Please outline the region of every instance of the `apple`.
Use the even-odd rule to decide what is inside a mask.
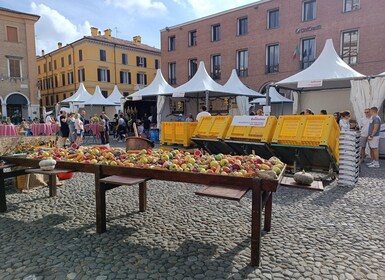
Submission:
[[[215,168],[215,169],[219,166],[219,162],[215,160],[214,160],[210,162],[210,166],[211,168]]]
[[[162,160],[167,161],[170,159],[168,155],[164,154],[161,156],[161,158]]]
[[[215,160],[220,161],[223,159],[223,154],[219,153],[221,154],[218,154],[214,156]]]
[[[220,165],[223,166],[227,166],[229,164],[229,160],[227,159],[221,159],[220,161]]]
[[[230,173],[231,171],[231,169],[229,167],[225,166],[222,168],[222,171],[226,173]]]
[[[169,165],[169,170],[174,171],[176,171],[178,167],[175,163],[173,163]]]

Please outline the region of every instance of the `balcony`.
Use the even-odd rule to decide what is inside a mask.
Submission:
[[[247,77],[248,75],[248,68],[244,68],[246,69],[237,69],[237,73],[239,77]]]
[[[279,64],[275,65],[266,65],[265,68],[265,74],[272,73],[280,72],[279,71]]]

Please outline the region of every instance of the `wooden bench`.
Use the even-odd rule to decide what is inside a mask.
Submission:
[[[227,187],[223,186],[205,186],[194,193],[197,195],[210,197],[226,199],[239,201],[239,200],[243,198],[246,193],[250,190],[250,186],[235,186],[237,187],[231,186]]]

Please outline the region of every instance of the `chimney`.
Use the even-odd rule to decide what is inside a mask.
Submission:
[[[43,50],[41,50],[41,56],[44,56],[45,55],[45,51]]]
[[[134,36],[133,39],[134,44],[141,44],[141,36],[137,35],[138,36]]]
[[[101,31],[98,31],[98,36],[101,36]]]
[[[105,31],[104,29],[104,34],[107,39],[110,39],[111,37],[112,30],[110,29],[106,29]]]
[[[89,28],[91,29],[91,36],[97,36],[98,28],[94,27]]]
[[[58,42],[58,48],[59,50],[62,46],[62,42]]]

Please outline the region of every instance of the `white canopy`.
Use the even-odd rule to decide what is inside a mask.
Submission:
[[[158,69],[155,77],[151,84],[140,90],[130,95],[134,100],[140,100],[142,96],[143,97],[155,96],[162,95],[171,95],[174,90],[174,88],[168,84],[164,78],[160,69]]]
[[[351,79],[365,77],[363,75],[353,69],[340,58],[334,48],[332,39],[328,39],[319,57],[315,60],[313,64],[304,70],[298,73],[276,83],[278,87],[295,90],[304,91],[311,91],[323,89],[328,89],[349,88]]]
[[[195,97],[205,97],[206,92],[210,92],[210,96],[215,95],[220,96],[229,95],[230,93],[221,85],[217,83],[210,77],[205,68],[203,60],[201,61],[197,70],[194,76],[188,81],[182,85],[178,87],[173,90],[173,94],[178,94],[183,93],[187,96],[192,95]]]
[[[269,90],[269,97],[271,98],[271,102],[272,104],[285,103],[293,103],[293,100],[287,98],[281,95],[274,87],[270,87]],[[264,98],[265,99],[257,98],[259,99],[255,99],[249,103],[253,104],[266,105],[266,99]],[[264,95],[263,97],[265,97]]]
[[[92,97],[92,96],[86,89],[83,83],[80,83],[79,86],[78,91],[77,89],[76,93],[60,102],[61,103],[81,103],[86,101]]]
[[[233,69],[231,75],[225,85],[223,86],[227,92],[231,92],[233,94],[247,96],[254,97],[258,98],[258,97],[262,98],[265,96],[260,93],[249,88],[244,84],[242,82],[239,78],[237,74],[236,69]]]
[[[116,104],[116,105],[120,105],[121,103],[121,98],[123,97],[118,88],[117,85],[115,85],[111,94],[107,97],[107,101],[110,101]]]
[[[87,100],[84,104],[84,105],[97,106],[97,105],[102,106],[115,106],[117,105],[113,102],[105,98],[102,94],[99,86],[96,86],[95,91],[91,98]]]

